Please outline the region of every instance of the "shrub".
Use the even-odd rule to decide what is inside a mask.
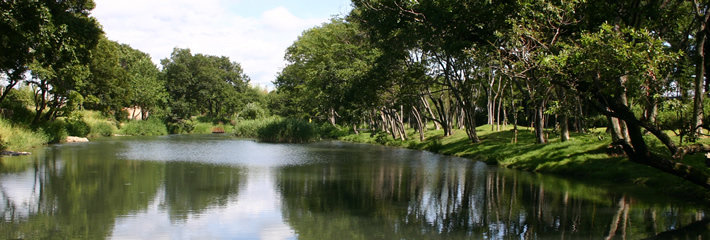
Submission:
[[[143,121],[130,121],[122,126],[120,132],[126,135],[135,135],[133,136],[141,135],[150,136],[165,135],[168,133],[166,125],[160,120],[155,118],[151,118],[151,119]]]
[[[108,136],[112,136],[116,129],[114,128],[117,128],[113,125],[107,122],[96,122],[98,123],[90,124],[90,131],[89,136],[91,137]]]
[[[316,141],[318,138],[318,132],[315,125],[303,120],[297,119],[282,119],[270,123],[258,130],[258,136],[259,140],[267,142],[292,143],[303,143]]]
[[[318,129],[318,134],[319,132],[320,137],[325,138],[336,139],[349,135],[349,131],[346,129],[342,127],[333,125],[328,123],[322,123]]]
[[[166,124],[168,132],[172,134],[176,134],[189,133],[193,131],[195,127],[195,123],[189,120],[178,120],[173,122],[169,122]]]
[[[238,122],[234,128],[234,134],[239,137],[245,137],[254,138],[258,137],[258,131],[262,128],[271,123],[278,120],[278,118],[273,117],[271,118],[262,119],[254,120],[242,120]]]
[[[67,118],[65,127],[66,125],[67,134],[71,136],[85,137],[90,133],[90,129],[88,124],[81,118],[71,118],[73,119],[68,119]]]
[[[40,128],[42,133],[43,131],[48,138],[48,142],[53,143],[57,143],[65,139],[69,135],[66,127],[66,123],[62,119],[58,119],[51,122],[46,123]]]
[[[238,113],[238,117],[248,120],[262,119],[269,115],[268,114],[268,110],[262,107],[261,107],[259,103],[252,102],[252,103],[247,103],[243,110]]]
[[[194,124],[194,128],[192,129],[191,133],[198,134],[207,134],[212,132],[212,124],[203,122],[199,122],[199,123]]]

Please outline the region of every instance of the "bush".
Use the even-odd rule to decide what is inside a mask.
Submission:
[[[268,110],[260,106],[260,105],[261,104],[252,102],[247,104],[246,105],[243,110],[238,113],[238,117],[248,120],[262,119],[269,115],[268,114]]]
[[[65,139],[69,134],[66,127],[66,123],[60,119],[58,119],[51,122],[46,123],[40,128],[42,133],[43,131],[48,138],[48,142],[53,143],[57,143]]]
[[[327,123],[323,123],[318,129],[318,130],[320,137],[324,138],[335,139],[349,135],[349,130],[339,126],[335,126],[331,124]]]
[[[258,137],[258,131],[262,128],[271,123],[279,119],[273,117],[271,118],[262,119],[254,120],[242,120],[238,122],[234,128],[234,134],[239,137],[243,137],[254,138]]]
[[[132,135],[136,136],[139,135],[150,136],[167,135],[168,131],[166,126],[161,120],[154,118],[144,121],[130,121],[122,126],[120,132],[126,135]]]
[[[195,123],[189,120],[178,120],[176,121],[167,123],[167,130],[172,134],[178,134],[189,133],[193,132],[193,131],[195,127]]]
[[[258,136],[259,140],[267,142],[290,143],[303,143],[316,141],[319,137],[318,131],[315,125],[303,120],[297,119],[282,119],[270,123],[258,130]]]
[[[90,124],[90,131],[89,136],[91,137],[108,136],[112,136],[115,131],[115,126],[107,122],[96,122],[98,123]]]
[[[85,137],[90,133],[90,129],[88,124],[81,118],[76,118],[74,119],[68,119],[67,118],[65,127],[66,125],[67,134],[70,136]]]
[[[207,134],[212,132],[212,124],[203,122],[200,122],[195,124],[193,129],[192,129],[191,133],[198,134]]]

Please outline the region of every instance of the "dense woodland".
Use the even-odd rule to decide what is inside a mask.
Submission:
[[[614,145],[632,161],[676,175],[705,188],[710,188],[710,176],[707,171],[682,163],[684,155],[710,151],[710,146],[692,143],[707,137],[710,121],[704,121],[708,90],[706,52],[710,3],[697,0],[579,1],[547,1],[533,0],[477,1],[352,0],[352,12],[304,32],[286,51],[287,64],[274,81],[277,90],[268,94],[251,86],[239,63],[224,57],[192,53],[189,49],[174,49],[170,58],[161,60],[161,67],[156,66],[146,53],[106,38],[98,21],[90,15],[95,3],[90,0],[64,1],[0,0],[0,68],[4,81],[0,97],[0,104],[6,117],[39,129],[58,118],[77,118],[73,113],[81,109],[96,110],[118,121],[127,121],[126,107],[142,108],[141,118],[156,118],[174,127],[174,132],[190,131],[186,121],[194,116],[205,116],[216,122],[230,122],[273,115],[349,127],[356,134],[363,130],[385,133],[398,140],[416,138],[424,140],[427,129],[441,129],[446,137],[459,130],[466,132],[471,144],[481,143],[475,127],[487,124],[495,131],[513,125],[512,142],[517,142],[518,125],[533,128],[537,144],[546,144],[552,136],[568,142],[571,131],[582,133],[593,127],[607,127]],[[648,146],[653,140],[665,147],[661,152]],[[415,128],[415,135],[407,133],[409,128]]]
[[[297,108],[288,113],[295,117],[314,117],[336,124],[353,126],[354,132],[363,124],[402,140],[414,137],[425,138],[423,133],[431,123],[449,135],[455,129],[465,130],[472,145],[480,143],[475,126],[490,124],[494,129],[502,125],[520,125],[530,126],[534,130],[536,142],[545,145],[552,131],[564,141],[569,140],[569,131],[583,132],[592,127],[608,127],[615,144],[632,160],[681,177],[710,189],[710,179],[706,171],[684,164],[681,160],[685,154],[709,151],[709,146],[691,143],[705,137],[709,121],[704,121],[707,91],[706,50],[710,6],[706,1],[547,1],[529,0],[507,1],[439,1],[355,0],[350,14],[304,32],[286,52],[287,65],[275,81],[279,91]],[[665,149],[659,152],[650,150],[648,141],[660,141]],[[407,136],[407,126],[417,129],[419,136]]]

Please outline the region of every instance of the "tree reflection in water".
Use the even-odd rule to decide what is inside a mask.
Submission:
[[[626,194],[617,194],[601,188],[534,174],[500,169],[491,169],[483,164],[469,161],[434,161],[414,159],[405,163],[383,160],[375,164],[364,164],[350,161],[332,162],[320,165],[290,166],[281,168],[277,186],[283,198],[283,214],[301,239],[438,239],[447,238],[544,239],[551,238],[574,239],[638,239],[650,237],[675,229],[679,229],[697,221],[707,221],[704,211],[696,208],[638,199]],[[691,236],[710,237],[707,230]]]
[[[112,237],[145,238],[153,236],[247,238],[263,237],[269,234],[282,237],[296,236],[301,239],[484,239],[666,239],[709,238],[710,221],[703,208],[662,196],[647,196],[648,192],[618,191],[598,183],[588,184],[537,174],[494,168],[465,159],[446,157],[426,152],[333,142],[299,145],[276,145],[207,136],[173,136],[161,138],[134,138],[85,144],[49,147],[42,153],[6,161],[0,158],[0,239],[99,239]],[[264,204],[271,205],[250,211],[239,210]],[[246,188],[242,186],[256,186],[264,189]]]

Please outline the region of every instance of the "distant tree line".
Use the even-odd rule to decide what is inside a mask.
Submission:
[[[127,117],[123,108],[134,107],[141,109],[142,119],[155,116],[171,121],[180,121],[196,115],[204,115],[216,121],[230,121],[250,104],[250,108],[266,109],[266,92],[250,86],[250,78],[244,73],[240,64],[225,57],[191,53],[190,49],[174,49],[170,58],[161,60],[162,70],[153,63],[149,55],[128,45],[109,40],[104,34],[100,23],[89,14],[96,4],[90,0],[66,1],[15,0],[11,1],[0,1],[0,74],[4,80],[0,97],[0,105],[4,107],[20,105],[35,109],[24,117],[34,126],[65,116],[78,109],[98,110],[121,121]]]
[[[364,125],[376,131],[386,132],[396,139],[408,139],[406,126],[414,127],[422,140],[428,123],[450,135],[455,128],[465,130],[472,145],[481,142],[476,131],[477,125],[490,124],[495,131],[503,125],[524,125],[534,128],[537,144],[548,142],[550,131],[556,131],[563,142],[569,140],[569,131],[585,132],[592,127],[608,127],[615,145],[622,149],[631,160],[684,178],[706,188],[710,188],[710,176],[706,170],[684,164],[681,160],[685,154],[710,151],[710,147],[700,144],[683,145],[684,142],[695,142],[710,127],[704,119],[704,110],[707,103],[708,78],[706,49],[710,6],[706,1],[550,1],[528,0],[489,1],[471,0],[455,1],[353,0],[353,10],[347,15],[306,31],[287,50],[285,57],[288,63],[276,80],[277,91],[288,103],[281,113],[294,117],[316,119],[353,127],[354,131]],[[661,142],[665,149],[656,152],[648,146],[651,140]],[[681,137],[680,143],[667,134],[672,130]]]

